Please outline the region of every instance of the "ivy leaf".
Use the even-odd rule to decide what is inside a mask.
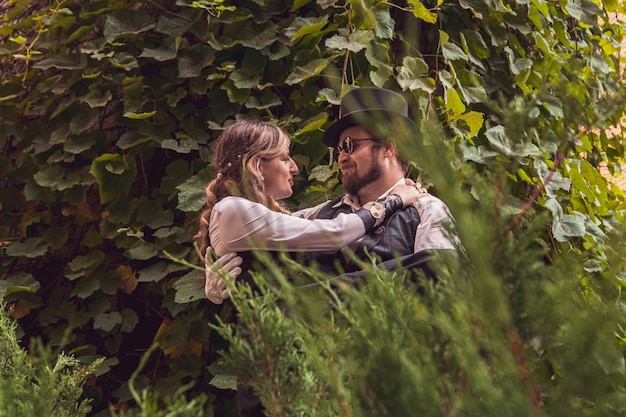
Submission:
[[[395,25],[395,20],[391,16],[390,9],[376,8],[373,11],[376,21],[376,34],[378,38],[383,39],[392,39],[394,31]]]
[[[555,239],[561,242],[566,242],[569,237],[579,237],[585,235],[585,216],[580,213],[577,213],[573,215],[564,215],[560,218],[554,219],[552,226]]]
[[[443,45],[442,52],[445,59],[449,61],[460,60],[467,61],[468,57],[466,53],[457,45],[451,42],[448,42]]]
[[[465,112],[466,108],[465,104],[463,103],[455,89],[449,87],[446,91],[445,103],[445,107],[447,111],[448,111],[452,114],[455,119],[461,114]]]
[[[408,90],[413,91],[418,89],[426,92],[430,94],[435,90],[435,82],[432,78],[425,76],[428,72],[428,66],[425,61],[420,58],[412,57],[405,57],[403,60],[403,65],[399,67],[398,72],[397,81],[403,90]]]
[[[568,0],[566,6],[565,4],[565,9],[571,16],[584,23],[591,26],[597,24],[597,16],[602,14],[602,10],[596,4],[591,1],[587,0]]]
[[[175,38],[167,38],[160,43],[158,48],[152,49],[148,48],[144,49],[140,55],[140,57],[145,58],[151,58],[161,62],[173,59],[176,57],[178,48],[176,42]]]
[[[0,299],[1,299],[13,293],[27,291],[25,292],[35,293],[40,287],[39,282],[29,273],[17,273],[19,274],[12,275],[5,279],[0,280]]]
[[[189,178],[184,182],[175,188],[179,191],[178,198],[178,203],[177,208],[186,212],[195,212],[201,210],[205,203],[205,188],[213,178],[206,169],[200,171],[195,175]]]
[[[94,160],[89,171],[96,179],[99,185],[99,191],[101,202],[106,202],[118,196],[128,194],[136,176],[137,172],[136,162],[133,158],[118,154],[111,154],[105,153]]]
[[[524,143],[518,144],[514,143],[506,133],[503,126],[496,126],[486,131],[485,134],[491,144],[503,154],[509,156],[526,156],[530,155],[537,156],[541,156],[542,154],[538,147],[531,143]]]
[[[122,115],[130,119],[139,120],[150,118],[156,114],[156,111],[152,111],[150,112],[141,112],[143,113],[127,112]]]
[[[237,388],[237,379],[236,375],[215,375],[209,382],[209,384],[219,389],[225,390],[223,389],[236,390]]]
[[[252,108],[256,109],[263,110],[282,105],[283,103],[282,99],[278,95],[271,93],[264,93],[259,100],[259,98],[255,96],[250,96],[245,104],[247,108]]]
[[[474,111],[470,111],[458,117],[462,120],[467,124],[470,129],[470,136],[476,136],[479,130],[482,128],[484,121],[483,115],[481,113]]]
[[[81,276],[88,275],[102,264],[106,258],[102,251],[97,250],[86,255],[80,255],[75,257],[72,261],[67,264],[67,268],[70,272],[65,274],[67,278],[72,280]]]
[[[122,325],[120,331],[124,333],[129,333],[133,331],[139,322],[139,318],[134,310],[128,308],[124,308],[121,313]]]
[[[97,330],[99,329],[108,332],[112,331],[114,327],[122,323],[122,316],[119,312],[115,311],[110,313],[102,313],[95,316],[94,321],[93,327]]]
[[[86,135],[74,136],[67,139],[64,144],[63,149],[66,152],[78,155],[95,145],[95,141],[94,136],[89,134],[84,134]]]
[[[257,30],[262,26],[250,21],[245,29],[240,33],[244,34],[245,38],[240,39],[241,45],[258,50],[261,50],[278,40],[275,28],[273,24],[266,24],[262,31]]]
[[[370,30],[356,30],[346,36],[339,35],[335,35],[325,41],[325,46],[332,49],[341,50],[347,50],[351,52],[358,52],[367,47],[370,42],[374,39],[374,33]]]
[[[128,250],[128,254],[131,259],[142,260],[148,260],[154,258],[158,253],[158,252],[152,243],[145,242],[141,242],[136,245]]]
[[[124,10],[114,10],[107,15],[104,27],[104,37],[108,43],[113,43],[118,36],[129,34],[132,35],[144,32],[155,27],[151,16],[143,10],[138,10],[126,9]]]
[[[318,165],[312,169],[310,174],[308,178],[310,180],[316,180],[322,182],[326,181],[333,176],[336,175],[336,171],[331,169],[331,167],[324,165]]]
[[[99,120],[100,112],[98,109],[91,108],[87,110],[81,110],[75,113],[72,118],[69,125],[70,132],[75,135],[79,134],[90,128],[96,124]]]
[[[75,54],[71,55],[56,55],[52,57],[42,60],[34,64],[33,67],[41,69],[57,68],[58,69],[84,69],[87,65],[87,60],[85,55],[81,54]]]
[[[43,187],[47,187],[53,190],[62,191],[73,187],[81,182],[81,177],[79,172],[66,172],[62,165],[57,164],[55,165],[49,165],[42,168],[33,176],[37,184]]]
[[[437,14],[429,11],[421,2],[420,0],[408,0],[407,3],[413,7],[413,12],[414,16],[428,23],[437,23]],[[438,5],[441,5],[442,0],[438,0]]]
[[[307,79],[314,77],[318,75],[334,60],[336,56],[334,55],[326,59],[317,59],[310,61],[304,66],[300,66],[295,68],[285,81],[286,84],[291,85],[296,84]]]
[[[209,46],[204,44],[198,44],[180,50],[178,56],[178,76],[181,78],[191,78],[199,76],[204,68],[212,63],[215,57],[215,50]]]
[[[179,139],[166,139],[162,141],[161,146],[164,149],[170,149],[175,151],[181,154],[187,154],[194,150],[198,150],[199,146],[196,141],[188,137],[183,137]]]
[[[296,17],[292,23],[285,29],[285,34],[293,40],[296,40],[309,34],[313,34],[318,35],[320,31],[324,28],[328,21],[328,14],[321,17],[309,17],[305,18],[301,17]]]
[[[175,302],[181,304],[187,303],[206,298],[205,297],[204,288],[205,283],[204,276],[204,272],[202,271],[193,270],[176,281],[173,286],[176,292],[175,295]]]

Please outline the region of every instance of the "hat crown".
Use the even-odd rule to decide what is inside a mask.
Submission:
[[[364,87],[352,90],[345,94],[341,101],[339,117],[340,119],[356,112],[376,110],[382,110],[387,112],[396,113],[406,117],[408,116],[408,103],[401,95],[393,91],[374,87]]]

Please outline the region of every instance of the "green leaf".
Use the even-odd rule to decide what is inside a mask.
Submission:
[[[155,111],[138,113],[132,112],[125,112],[123,116],[128,118],[131,119],[138,120],[147,119],[155,115],[156,113],[156,109]]]
[[[142,260],[148,260],[157,256],[158,252],[152,243],[145,242],[140,242],[133,247],[128,250],[128,254],[131,259]]]
[[[80,184],[81,182],[81,175],[77,172],[66,172],[62,165],[56,164],[42,167],[34,176],[34,178],[37,184],[43,187],[47,187],[53,190],[62,191]]]
[[[588,25],[592,26],[597,24],[598,15],[601,15],[603,12],[595,3],[589,0],[567,0],[567,4],[565,6],[565,10],[572,16],[578,20]]]
[[[186,212],[197,212],[205,205],[205,189],[209,183],[214,179],[214,175],[210,174],[206,169],[200,171],[195,175],[191,177],[175,188],[179,191],[177,208]]]
[[[77,135],[94,126],[99,120],[100,113],[99,109],[90,108],[86,110],[81,110],[75,113],[72,118],[69,125],[70,133]]]
[[[52,57],[44,59],[32,65],[36,68],[43,69],[55,68],[60,69],[84,69],[87,65],[87,60],[85,55],[81,54],[75,54],[73,55],[56,55]]]
[[[90,253],[86,255],[80,255],[76,257],[70,262],[66,265],[68,269],[73,272],[84,271],[90,269],[92,270],[97,268],[104,261],[105,257],[104,253],[98,250]]]
[[[139,277],[138,280],[140,282],[157,282],[167,277],[171,273],[179,271],[188,268],[180,265],[167,264],[164,262],[159,262],[143,269],[138,272]]]
[[[118,154],[109,154],[107,153],[100,156],[94,160],[89,171],[96,179],[99,185],[99,190],[101,202],[105,202],[121,195],[128,194],[136,176],[137,172],[136,162],[133,157],[128,157]]]
[[[144,49],[140,55],[140,57],[145,58],[152,58],[156,60],[161,62],[173,59],[176,57],[178,50],[175,38],[167,38],[160,43],[158,48],[153,49],[149,48]]]
[[[123,333],[131,333],[136,327],[139,322],[139,318],[133,309],[126,308],[121,311],[122,325],[120,331]]]
[[[237,390],[237,379],[236,375],[215,375],[209,382],[209,384],[219,389],[226,390],[224,389],[233,390]]]
[[[166,139],[162,141],[161,146],[164,149],[170,149],[175,151],[181,154],[187,154],[195,150],[199,150],[199,145],[194,139],[188,138],[172,139]]]
[[[110,313],[102,313],[95,316],[94,321],[93,327],[97,330],[99,329],[108,332],[112,331],[116,326],[122,323],[122,316],[119,312],[115,311]]]
[[[291,85],[299,83],[305,80],[317,76],[335,59],[335,55],[326,59],[317,59],[310,61],[304,66],[299,66],[295,68],[285,81],[286,85]]]
[[[468,56],[460,47],[455,44],[451,42],[447,42],[443,47],[442,52],[445,59],[449,61],[459,60],[466,61],[468,60]]]
[[[401,86],[403,90],[407,90],[411,91],[416,90],[421,90],[431,94],[435,89],[435,81],[431,78],[427,76],[428,72],[428,66],[425,61],[420,58],[412,57],[405,57],[403,60],[403,65],[398,68],[397,82]]]
[[[413,6],[413,12],[414,16],[428,23],[437,23],[437,14],[429,11],[422,3],[420,0],[407,0],[407,3],[411,6]],[[438,2],[440,5],[442,0],[438,0]]]
[[[296,17],[289,27],[285,28],[285,34],[293,40],[296,40],[309,34],[319,35],[319,33],[326,25],[328,21],[328,15],[324,15],[320,17]]]
[[[179,78],[191,78],[199,76],[204,68],[211,64],[215,58],[215,50],[209,46],[204,44],[199,44],[188,47],[179,50],[178,57],[178,74]]]
[[[240,32],[243,36],[240,40],[241,44],[246,47],[261,50],[269,46],[279,39],[276,32],[276,29],[273,24],[269,23],[262,26],[256,23],[250,20],[244,29]],[[259,31],[261,27],[264,29]]]
[[[465,112],[466,108],[465,104],[463,103],[455,89],[448,88],[446,91],[445,106],[446,110],[447,110],[452,114],[455,119],[460,115]]]
[[[175,282],[173,286],[176,292],[175,295],[175,302],[182,304],[187,303],[206,298],[204,291],[205,280],[204,279],[204,272],[194,270],[185,275]]]
[[[26,292],[35,293],[40,287],[39,282],[29,273],[19,273],[14,275],[10,275],[7,279],[0,280],[0,299],[1,299],[13,293],[22,292]]]
[[[66,152],[78,155],[87,150],[91,148],[95,145],[95,141],[94,136],[89,134],[84,134],[86,135],[74,136],[67,139],[64,144],[63,149]]]
[[[325,46],[331,49],[341,50],[347,50],[351,52],[358,52],[367,47],[370,42],[374,39],[374,33],[370,30],[355,30],[355,31],[345,36],[339,35],[335,35],[325,41]]]
[[[155,27],[151,16],[143,10],[138,10],[126,9],[124,10],[114,10],[107,15],[104,27],[104,37],[108,43],[113,43],[117,37],[124,35],[135,35],[146,31]]]
[[[384,8],[375,8],[373,12],[376,22],[376,36],[381,39],[392,39],[394,35],[394,30],[396,22],[391,16],[390,9]]]
[[[474,111],[469,111],[458,118],[462,120],[467,124],[470,129],[470,136],[476,136],[480,129],[482,128],[484,121],[483,115],[481,113]]]

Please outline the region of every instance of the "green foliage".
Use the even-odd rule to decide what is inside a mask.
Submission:
[[[606,166],[609,176],[617,175],[624,160],[621,120],[625,104],[619,55],[625,26],[613,18],[625,8],[620,2],[542,1],[496,2],[484,0],[383,2],[291,1],[116,1],[54,0],[32,11],[29,1],[11,2],[0,25],[0,270],[0,296],[16,305],[14,314],[28,338],[40,335],[54,346],[62,343],[66,333],[80,360],[107,357],[98,385],[89,388],[97,411],[134,399],[125,383],[145,350],[156,342],[162,350],[147,362],[137,390],[151,385],[165,392],[190,380],[198,382],[187,394],[204,392],[213,374],[203,368],[214,362],[224,342],[208,324],[231,317],[230,309],[200,301],[202,272],[192,267],[201,263],[191,242],[202,201],[202,188],[214,176],[209,147],[225,125],[240,117],[258,117],[280,124],[292,133],[293,155],[301,170],[291,203],[295,207],[315,204],[341,192],[337,171],[320,139],[343,92],[356,86],[374,85],[398,90],[412,103],[412,116],[428,133],[433,121],[446,133],[443,144],[423,135],[439,152],[423,152],[410,143],[398,144],[420,170],[415,174],[424,184],[434,184],[460,223],[475,224],[478,209],[491,209],[480,219],[497,228],[484,246],[467,244],[467,250],[483,250],[521,238],[517,231],[537,222],[546,226],[533,229],[548,262],[568,254],[585,267],[570,278],[606,302],[623,286],[624,259],[611,238],[623,227],[624,193],[600,175],[600,166]],[[229,395],[217,389],[206,408],[228,412]],[[476,237],[470,230],[461,236],[472,243]],[[475,262],[487,263],[493,259],[471,258]],[[444,161],[431,155],[448,155]]]
[[[620,294],[600,269],[592,272],[575,251],[552,252],[546,261],[546,244],[539,239],[546,221],[542,215],[520,227],[506,228],[513,215],[502,216],[491,201],[500,191],[489,187],[476,173],[467,175],[482,192],[478,204],[455,184],[438,183],[457,211],[457,231],[465,243],[461,256],[439,255],[431,266],[436,272],[436,282],[420,273],[369,270],[366,285],[354,285],[320,276],[292,262],[258,277],[259,285],[270,281],[283,283],[277,288],[269,288],[256,299],[244,288],[233,288],[232,293],[239,316],[236,324],[221,323],[218,329],[230,343],[225,359],[232,372],[256,389],[270,416],[361,416],[440,415],[579,416],[624,415],[626,368],[622,325],[626,318]],[[603,244],[610,263],[623,272],[622,262],[626,255],[623,230],[609,233]],[[306,275],[318,286],[295,287],[288,276]],[[454,161],[453,156],[429,154],[433,160]]]
[[[95,371],[102,361],[97,361],[88,366],[82,363],[73,357],[62,352],[55,354],[40,343],[33,343],[29,353],[19,345],[16,322],[10,318],[9,311],[4,303],[0,303],[0,416],[25,417],[29,416],[76,417],[83,416],[91,410],[90,402],[81,398],[86,381]]]

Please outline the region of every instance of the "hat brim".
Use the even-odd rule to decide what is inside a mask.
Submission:
[[[340,135],[345,129],[358,125],[362,126],[376,136],[382,138],[387,138],[391,137],[397,140],[407,139],[414,140],[418,140],[421,144],[421,133],[415,123],[411,120],[403,115],[393,112],[381,109],[372,109],[368,110],[356,111],[341,118],[329,126],[324,133],[323,138],[323,143],[330,147],[337,147]]]

